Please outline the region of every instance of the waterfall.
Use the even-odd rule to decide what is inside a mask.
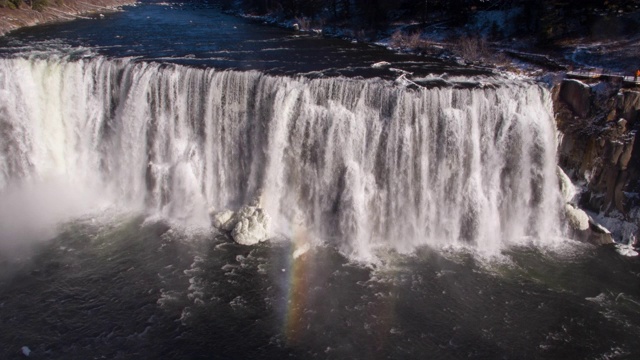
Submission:
[[[75,200],[88,207],[99,201],[155,214],[193,226],[209,226],[208,209],[235,209],[259,198],[263,207],[273,220],[275,232],[290,236],[293,227],[304,226],[315,238],[334,243],[345,253],[363,259],[380,246],[407,252],[421,245],[469,244],[490,253],[531,238],[544,241],[559,233],[559,215],[562,204],[556,172],[555,130],[549,93],[536,84],[511,82],[474,89],[405,89],[379,79],[312,79],[269,76],[255,71],[222,71],[99,57],[76,59],[53,57],[46,59],[0,58],[0,194],[16,193],[20,187],[62,183]]]

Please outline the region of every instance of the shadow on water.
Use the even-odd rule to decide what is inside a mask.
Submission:
[[[302,359],[503,358],[529,359],[631,357],[639,355],[634,345],[640,335],[639,264],[637,258],[623,258],[610,248],[583,248],[578,256],[564,256],[533,248],[511,249],[501,261],[484,260],[466,252],[420,249],[412,256],[385,254],[383,266],[367,266],[351,263],[332,248],[316,247],[294,259],[292,246],[287,240],[246,247],[230,242],[225,236],[212,234],[186,235],[161,223],[145,223],[141,217],[110,226],[81,223],[70,224],[14,275],[0,283],[0,358],[22,358],[21,346],[29,346],[31,358],[56,359],[81,358],[267,359],[296,358]]]

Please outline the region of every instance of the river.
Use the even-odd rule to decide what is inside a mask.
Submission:
[[[533,81],[431,58],[391,53],[384,48],[283,29],[225,14],[213,3],[144,3],[103,17],[18,30],[0,40],[0,324],[0,358],[217,359],[273,358],[362,359],[560,358],[609,359],[637,357],[640,332],[640,261],[620,254],[615,246],[597,248],[567,238],[562,218],[563,202],[556,171],[556,133],[549,91]],[[270,240],[250,246],[236,244],[230,235],[211,226],[210,214],[239,208],[257,204],[269,220]]]

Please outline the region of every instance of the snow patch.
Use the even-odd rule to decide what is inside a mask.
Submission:
[[[603,214],[590,214],[595,221],[612,234],[612,237],[619,243],[632,245],[636,240],[635,235],[639,229],[637,225],[631,222],[625,220],[623,216],[619,212],[615,211],[607,216]]]
[[[382,62],[378,62],[371,65],[372,68],[377,68],[375,69],[382,68],[390,67],[391,63],[384,61],[380,61]]]
[[[631,245],[627,244],[616,244],[615,246],[616,250],[620,255],[629,257],[633,257],[638,256],[638,252]]]

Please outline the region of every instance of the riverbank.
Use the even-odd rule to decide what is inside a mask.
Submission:
[[[98,14],[113,11],[117,11],[120,6],[135,4],[136,0],[64,0],[52,2],[39,11],[30,8],[24,4],[18,9],[0,8],[0,36],[19,28],[54,22],[67,21],[93,14]]]

